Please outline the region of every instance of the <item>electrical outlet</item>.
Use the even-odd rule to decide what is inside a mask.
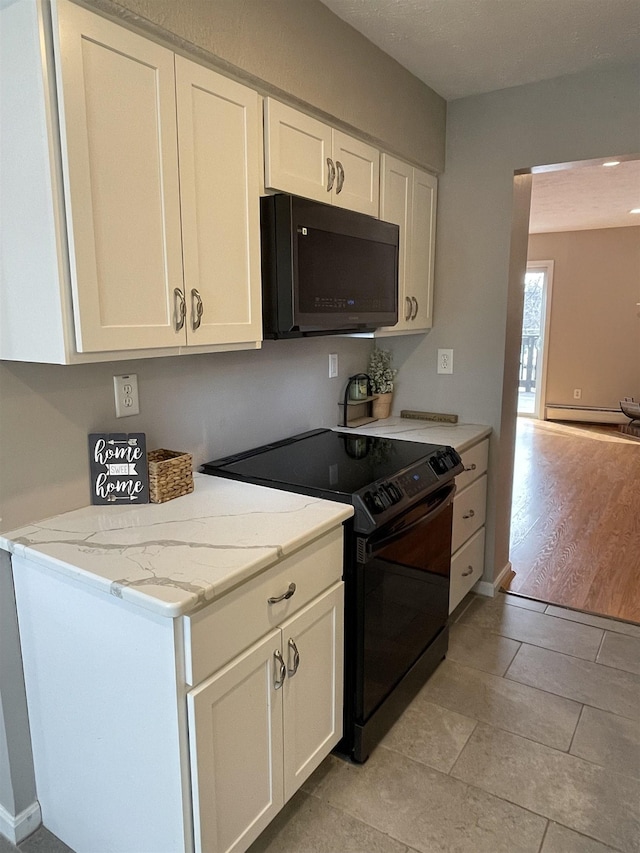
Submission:
[[[329,355],[329,378],[338,378],[338,353],[333,353]]]
[[[582,395],[582,389],[578,388],[575,388],[573,392],[573,398],[577,400],[580,400]]]
[[[453,374],[453,349],[438,349],[437,374]]]
[[[116,418],[126,417],[139,414],[139,406],[137,374],[127,374],[129,375],[114,376],[114,388],[115,398]]]

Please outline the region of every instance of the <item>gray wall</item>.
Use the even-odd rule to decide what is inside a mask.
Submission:
[[[174,46],[183,46],[191,53],[200,50],[243,78],[293,103],[308,105],[346,128],[352,127],[390,151],[437,172],[444,169],[445,101],[317,0],[145,0],[84,0],[84,4],[124,18],[150,32],[167,37]]]
[[[519,187],[514,195],[514,171],[542,165],[640,152],[640,66],[634,65],[595,73],[587,72],[450,102],[448,106],[446,171],[440,180],[433,331],[424,338],[396,339],[391,345],[400,371],[396,406],[459,413],[462,420],[484,422],[493,427],[489,489],[486,580],[495,576],[508,563],[509,523],[517,398],[517,368],[522,310],[522,279],[526,266],[527,238],[527,187]],[[436,375],[437,347],[454,348],[454,375]],[[518,221],[512,254],[512,221]]]
[[[87,433],[98,430],[146,431],[149,446],[191,451],[196,463],[313,427],[336,425],[339,401],[348,375],[365,369],[371,344],[366,340],[322,338],[307,341],[270,342],[260,351],[63,367],[4,362],[0,366],[0,530],[9,530],[24,523],[85,505],[88,500]],[[86,4],[104,10],[171,44],[215,65],[254,83],[260,91],[277,94],[296,104],[311,104],[344,128],[355,127],[391,152],[438,171],[444,164],[445,102],[315,0],[128,0],[120,4],[107,0],[93,0]],[[25,714],[20,714],[20,662],[10,619],[2,622],[0,673],[0,806],[13,816],[31,804],[33,793]],[[115,421],[112,375],[127,372],[138,373],[141,416]],[[328,353],[339,353],[340,378],[328,380]],[[0,604],[13,612],[6,585],[0,589]],[[9,760],[4,760],[7,744],[14,743]]]

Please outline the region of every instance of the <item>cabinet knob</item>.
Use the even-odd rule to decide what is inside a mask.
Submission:
[[[467,472],[476,470],[477,466],[476,467],[476,463],[473,463],[469,466],[464,468],[464,471]]]
[[[338,194],[342,191],[344,184],[345,174],[343,166],[340,161],[336,161],[337,174],[338,176],[337,181],[336,194]]]
[[[294,594],[296,590],[296,584],[292,582],[289,586],[286,592],[279,596],[269,598],[268,601],[269,604],[273,604],[281,602],[281,601],[290,599]]]
[[[470,509],[468,513],[463,515],[462,518],[465,519],[469,519],[474,517],[476,512],[472,509]]]
[[[472,574],[473,572],[473,566],[469,565],[465,571],[461,574],[462,577],[466,577]]]
[[[177,288],[174,289],[175,309],[174,322],[175,330],[180,331],[184,326],[186,314],[186,304],[184,295],[181,289]]]
[[[287,669],[279,648],[274,651],[275,666],[274,675],[274,688],[277,690],[281,688],[285,679]]]
[[[300,656],[295,642],[292,637],[288,639],[288,665],[287,672],[290,677],[294,676],[298,669],[300,661]]]
[[[192,329],[195,331],[200,327],[203,314],[203,304],[202,299],[197,289],[193,288],[191,291],[192,303]]]
[[[327,192],[330,192],[332,190],[336,175],[336,171],[335,166],[331,158],[327,157],[328,176],[327,185]]]

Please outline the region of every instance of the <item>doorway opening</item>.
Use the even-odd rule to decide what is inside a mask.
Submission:
[[[551,309],[551,296],[553,276],[553,260],[528,263],[524,283],[524,302],[520,354],[517,415],[526,417],[543,418],[546,399],[546,370]]]

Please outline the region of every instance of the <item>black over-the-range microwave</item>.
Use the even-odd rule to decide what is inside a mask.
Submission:
[[[288,338],[312,335],[360,332],[395,324],[398,319],[398,275],[399,227],[370,216],[287,194],[277,194],[261,198],[261,228],[264,338]]]

